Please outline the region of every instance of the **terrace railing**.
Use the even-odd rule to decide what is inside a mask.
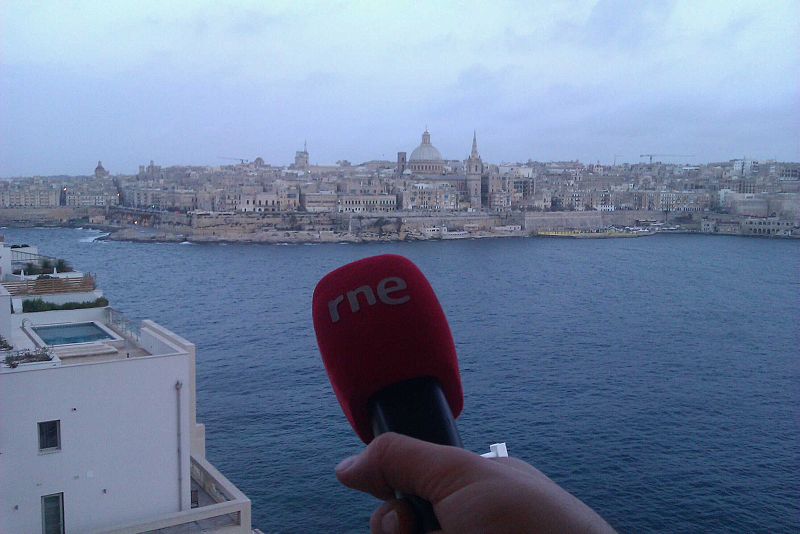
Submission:
[[[141,333],[141,323],[128,318],[121,312],[110,307],[106,308],[108,317],[108,324],[122,336],[139,342]]]
[[[210,495],[216,502],[195,508],[167,514],[144,521],[125,525],[121,525],[102,532],[117,534],[147,533],[152,534],[199,534],[213,532],[229,534],[251,534],[251,504],[248,498],[231,483],[209,463],[204,459],[191,456],[191,479],[207,492],[211,489]]]
[[[81,292],[88,292],[93,291],[96,287],[95,277],[90,274],[86,274],[82,277],[76,278],[44,278],[32,280],[2,282],[2,284],[12,296],[24,296]]]
[[[57,262],[58,258],[48,256],[19,250],[15,248],[11,248],[11,255],[12,263],[17,263],[21,264],[28,263],[33,263],[38,264],[44,261]]]

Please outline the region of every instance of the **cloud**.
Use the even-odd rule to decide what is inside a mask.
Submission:
[[[287,19],[274,15],[269,15],[254,9],[248,9],[244,10],[233,10],[231,17],[231,21],[228,27],[229,32],[236,35],[248,35],[255,36],[262,35],[271,28],[274,28]]]
[[[659,41],[667,26],[676,2],[672,0],[640,0],[633,4],[627,0],[600,0],[595,5],[587,21],[573,36],[588,45],[612,47],[618,50],[635,50],[640,51]]]
[[[272,163],[287,163],[306,137],[315,162],[362,161],[413,149],[426,123],[445,157],[465,157],[474,127],[478,129],[481,152],[488,161],[583,157],[587,160],[656,150],[695,153],[701,159],[741,156],[800,159],[800,144],[791,123],[800,119],[800,53],[789,41],[800,32],[800,3],[775,0],[766,8],[756,2],[680,1],[635,3],[585,0],[542,4],[499,0],[499,4],[468,2],[459,8],[430,2],[410,8],[389,3],[202,2],[198,3],[150,2],[123,4],[96,2],[53,3],[40,10],[25,2],[10,2],[0,24],[0,175],[82,173],[99,158],[113,170],[133,172],[138,164],[153,158],[162,163],[214,163],[217,155],[263,156]]]

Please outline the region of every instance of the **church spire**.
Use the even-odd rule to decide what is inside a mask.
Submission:
[[[474,129],[473,136],[472,146],[471,153],[471,158],[479,158],[478,150],[477,147],[476,132]]]

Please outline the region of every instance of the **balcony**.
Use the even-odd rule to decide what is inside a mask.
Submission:
[[[230,534],[236,533],[251,534],[251,501],[205,459],[191,456],[191,484],[193,508],[170,514],[166,514],[143,522],[119,526],[102,532],[109,534],[130,534],[137,533],[160,534],[194,534],[207,533]]]

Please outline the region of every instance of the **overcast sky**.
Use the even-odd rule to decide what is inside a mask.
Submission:
[[[641,1],[487,2],[290,2],[66,1],[53,2],[2,2],[0,16],[0,176],[90,174],[99,159],[111,173],[135,173],[139,165],[153,159],[158,164],[227,164],[220,156],[264,159],[271,164],[287,164],[307,138],[312,163],[395,159],[397,150],[413,151],[426,124],[445,159],[467,157],[475,128],[482,157],[490,162],[565,159],[638,162],[640,153],[691,154],[687,161],[704,162],[739,158],[800,160],[800,1]]]

